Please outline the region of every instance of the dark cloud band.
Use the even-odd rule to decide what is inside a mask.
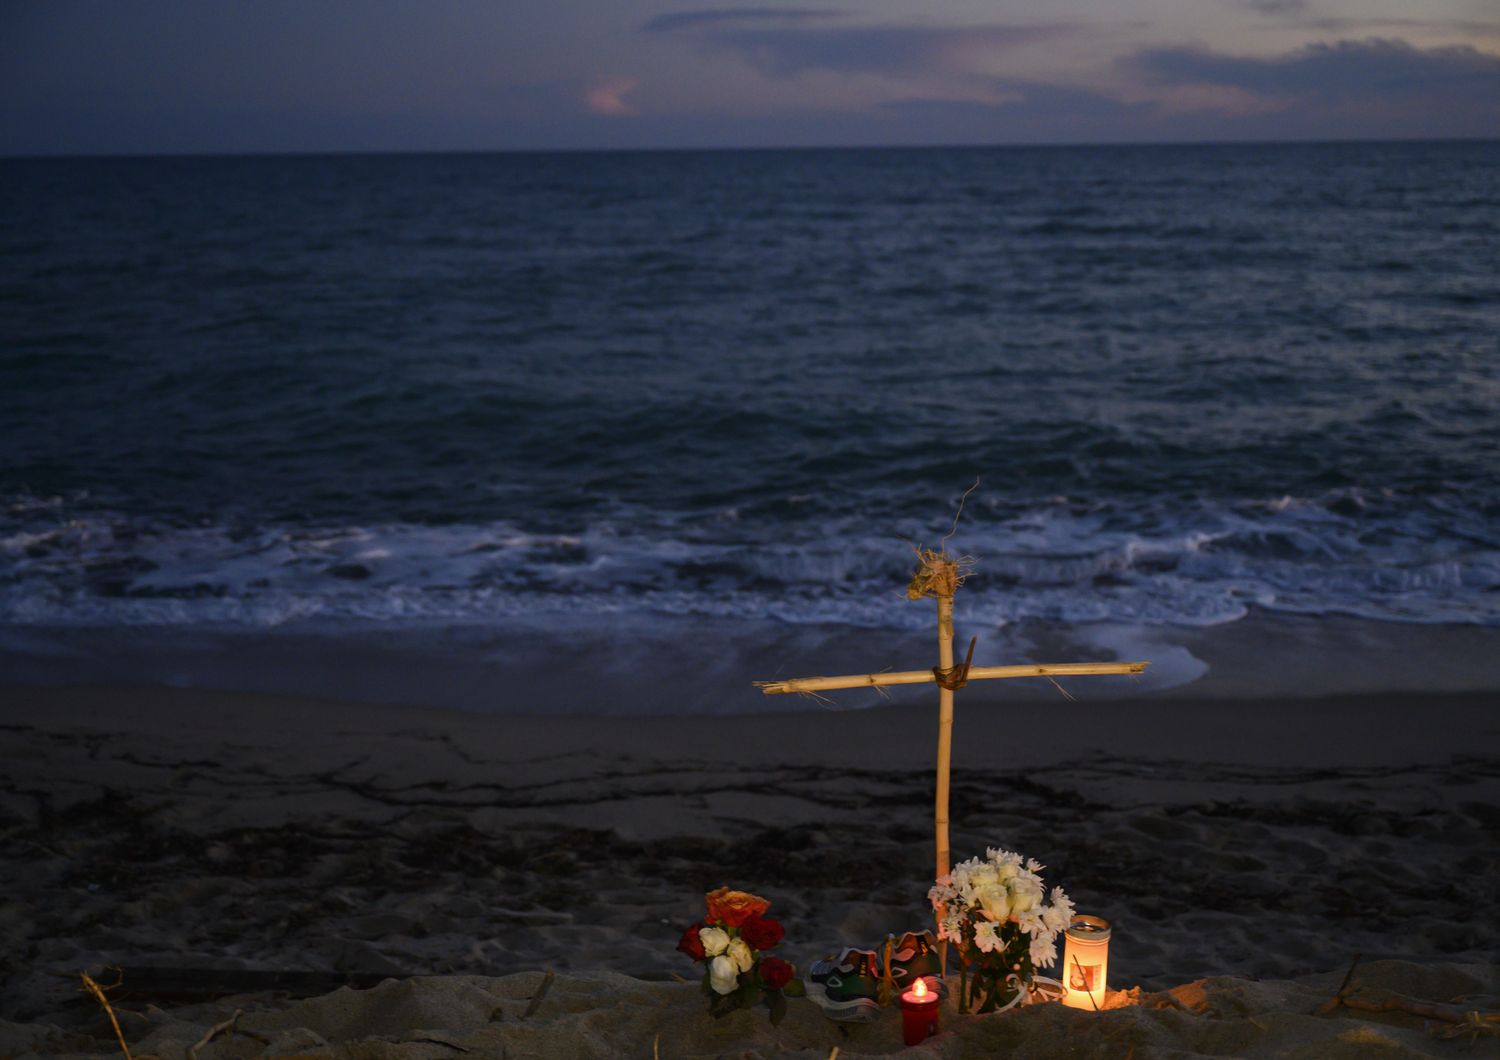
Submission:
[[[1500,100],[1500,57],[1466,46],[1421,49],[1403,41],[1375,39],[1314,45],[1283,56],[1267,58],[1247,57],[1189,48],[1161,48],[1142,51],[1128,61],[1153,82],[1166,85],[1204,84],[1238,88],[1264,96],[1327,99],[1355,96],[1371,99],[1401,97],[1438,92],[1488,93],[1490,101]]]
[[[753,24],[796,23],[842,17],[846,12],[834,9],[751,7],[737,7],[676,12],[658,16],[645,23],[642,29],[649,32],[670,32],[736,25]]]

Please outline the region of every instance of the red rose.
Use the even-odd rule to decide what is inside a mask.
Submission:
[[[752,916],[759,916],[769,909],[770,901],[742,891],[731,890],[727,885],[705,895],[708,914],[706,919],[711,922],[718,922],[731,927],[739,927]]]
[[[758,972],[761,983],[768,990],[779,990],[789,982],[794,976],[794,969],[792,965],[782,959],[772,956],[762,958],[758,966]]]
[[[757,916],[752,916],[741,925],[740,936],[748,945],[757,950],[767,950],[776,946],[784,937],[784,929],[778,921]]]
[[[701,961],[707,956],[698,931],[704,926],[700,920],[686,930],[679,941],[676,948],[696,961]]]

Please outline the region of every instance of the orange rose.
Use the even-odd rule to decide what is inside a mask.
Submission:
[[[742,891],[732,890],[726,886],[706,894],[707,920],[721,922],[726,925],[737,928],[750,918],[760,916],[769,909],[770,901]]]

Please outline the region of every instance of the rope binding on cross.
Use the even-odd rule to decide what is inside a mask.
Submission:
[[[949,668],[933,667],[932,671],[937,684],[942,688],[954,691],[967,685],[974,649],[977,641],[977,637],[972,637],[964,663]]]

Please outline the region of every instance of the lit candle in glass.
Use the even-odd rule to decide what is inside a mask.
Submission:
[[[1065,986],[1064,1003],[1071,1007],[1089,1010],[1102,1010],[1105,1000],[1109,942],[1111,931],[1110,923],[1099,916],[1079,915],[1074,917],[1065,935],[1063,981]]]
[[[918,977],[911,989],[900,994],[899,1002],[903,1019],[903,1038],[906,1045],[910,1046],[919,1044],[927,1038],[938,1033],[938,1018],[940,997],[936,992],[929,989],[925,978]]]

